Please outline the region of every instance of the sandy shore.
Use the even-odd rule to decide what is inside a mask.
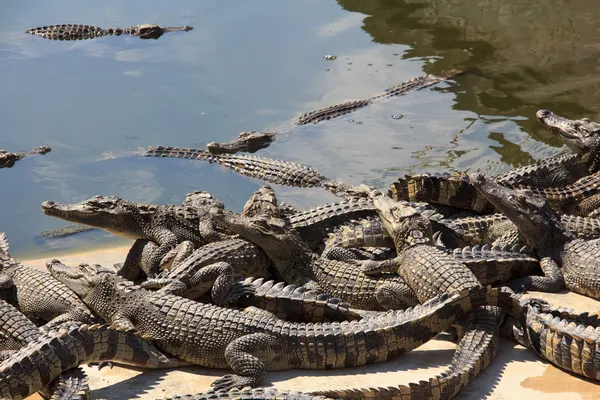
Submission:
[[[533,353],[510,341],[503,339],[497,356],[491,366],[481,373],[458,398],[463,399],[517,399],[528,398],[561,400],[576,399],[590,400],[600,398],[600,385],[586,381],[562,371],[537,358]],[[434,340],[407,355],[386,363],[361,367],[327,371],[295,370],[268,373],[266,385],[272,385],[278,388],[307,391],[320,389],[377,386],[393,386],[426,379],[443,370],[452,359],[454,344]],[[142,399],[153,399],[208,390],[212,381],[222,375],[224,371],[191,367],[178,370],[147,371],[116,367],[99,371],[95,368],[84,367],[90,379],[92,398],[115,399],[137,398]],[[56,257],[68,265],[85,262],[111,265],[124,260],[128,246]],[[535,297],[542,297],[555,304],[560,304],[596,314],[600,309],[600,302],[571,293],[548,294],[532,293]],[[46,259],[24,260],[25,265],[44,269]],[[31,399],[42,398],[35,394]]]

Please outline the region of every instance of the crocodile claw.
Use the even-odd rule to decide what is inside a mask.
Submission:
[[[211,385],[215,390],[228,390],[237,388],[239,389],[256,384],[255,379],[254,379],[233,374],[227,374],[222,377],[214,381]]]

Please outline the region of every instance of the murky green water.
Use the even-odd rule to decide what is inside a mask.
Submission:
[[[211,141],[226,141],[246,130],[267,130],[284,126],[298,114],[345,100],[364,98],[414,76],[462,67],[470,72],[452,82],[369,107],[346,118],[290,131],[260,154],[308,164],[330,177],[385,187],[401,174],[440,170],[480,170],[492,174],[559,152],[560,142],[539,126],[534,117],[536,109],[549,108],[569,117],[596,117],[600,106],[599,74],[600,34],[595,1],[413,1],[383,0],[228,1],[126,2],[111,1],[88,3],[63,0],[51,2],[6,2],[0,14],[0,107],[1,147],[18,152],[44,144],[52,146],[52,153],[20,161],[14,168],[1,170],[0,230],[7,231],[16,257],[43,257],[65,249],[95,247],[119,242],[102,232],[90,232],[68,240],[46,241],[37,234],[65,223],[42,215],[39,204],[44,200],[77,201],[98,194],[118,195],[133,200],[164,203],[179,202],[188,191],[206,189],[236,210],[262,182],[241,177],[218,166],[185,160],[149,159],[130,156],[140,146],[159,144],[201,148]],[[192,32],[168,34],[156,41],[125,37],[110,37],[78,42],[53,42],[22,33],[26,28],[55,23],[83,23],[106,27],[119,27],[152,22],[162,25],[194,25]],[[305,208],[334,198],[323,191],[277,188],[279,198]],[[328,53],[338,57],[334,62],[322,59]]]

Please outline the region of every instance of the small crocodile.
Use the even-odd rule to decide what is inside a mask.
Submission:
[[[42,202],[42,209],[44,214],[69,221],[101,228],[116,235],[134,239],[144,239],[154,241],[158,246],[148,261],[147,274],[152,275],[156,273],[163,257],[180,242],[189,240],[196,246],[200,246],[212,241],[220,240],[226,236],[210,228],[210,219],[197,215],[192,207],[167,205],[163,206],[151,205],[129,201],[113,196],[95,196],[79,203],[63,204],[52,201]],[[139,246],[133,246],[121,270],[128,276],[136,275],[138,269],[136,260],[140,259]],[[185,212],[191,211],[198,220],[188,217],[180,211],[182,207]]]
[[[70,324],[62,327],[58,330],[48,332],[20,349],[0,364],[0,394],[1,398],[22,399],[34,393],[58,378],[60,374],[80,365],[105,361],[114,361],[133,366],[145,368],[170,368],[189,364],[176,359],[167,357],[146,341],[144,336],[131,330],[126,330],[107,325],[90,325]]]
[[[569,213],[578,212],[582,215],[586,215],[597,200],[588,200],[592,205],[580,204],[590,196],[597,196],[598,177],[586,178],[589,174],[594,174],[600,170],[598,160],[600,156],[600,124],[593,122],[588,119],[574,120],[563,118],[547,110],[539,110],[536,115],[540,122],[576,153],[562,153],[530,165],[511,170],[494,178],[496,182],[509,187],[527,186],[548,198],[556,209]],[[493,212],[493,206],[474,189],[465,173],[424,174],[404,177],[392,184],[389,195],[396,200],[426,201],[451,205],[480,212]]]
[[[184,31],[189,31],[194,28],[190,26],[172,27],[161,27],[155,24],[144,24],[122,28],[112,28],[104,29],[96,26],[77,24],[62,24],[60,25],[52,25],[39,27],[26,30],[25,33],[27,33],[52,40],[59,40],[63,41],[91,39],[106,36],[118,36],[123,35],[136,36],[142,39],[158,39],[165,33],[169,32]]]
[[[600,239],[589,240],[575,239],[574,235],[566,230],[561,222],[559,215],[550,207],[547,200],[527,189],[516,189],[508,188],[486,178],[482,175],[473,174],[471,181],[479,191],[517,226],[521,234],[526,240],[529,246],[535,249],[541,261],[540,264],[546,276],[532,276],[517,280],[512,287],[517,288],[522,287],[527,290],[552,291],[557,291],[565,286],[570,290],[595,298],[600,298],[600,275],[596,266],[600,263]]]
[[[129,283],[113,273],[105,273],[101,267],[84,265],[68,267],[54,261],[49,267],[53,275],[73,289],[83,300],[106,320],[123,327],[133,328],[145,335],[159,348],[188,362],[211,368],[232,368],[236,374],[226,375],[213,383],[216,390],[257,385],[263,380],[267,371],[295,368],[314,369],[340,368],[385,361],[405,353],[423,344],[480,305],[496,305],[502,300],[501,293],[488,288],[468,290],[440,296],[414,308],[384,312],[357,321],[314,324],[300,324],[281,320],[266,311],[248,312],[199,303],[176,296],[146,291]]]
[[[1,149],[0,150],[0,168],[12,168],[17,161],[27,156],[37,154],[45,154],[51,151],[51,148],[47,146],[42,146],[26,152],[11,152]]]
[[[0,233],[0,261],[2,265],[0,271],[0,296],[28,316],[32,316],[48,322],[43,328],[49,329],[65,322],[74,321],[85,323],[95,323],[99,320],[78,297],[65,285],[54,278],[46,272],[25,266],[14,260],[8,253],[8,242],[4,233]],[[45,289],[40,291],[40,287]]]
[[[337,118],[343,115],[354,112],[379,100],[404,95],[450,79],[464,72],[463,70],[454,69],[437,74],[426,75],[408,80],[398,85],[392,86],[385,91],[375,95],[367,99],[346,102],[306,113],[287,125],[298,126],[317,123]],[[207,152],[214,154],[233,154],[239,152],[246,152],[253,153],[262,148],[266,147],[275,140],[277,134],[273,132],[260,132],[253,131],[249,132],[242,132],[232,141],[220,144],[213,141],[207,145]],[[290,128],[279,130],[279,133],[288,132]]]

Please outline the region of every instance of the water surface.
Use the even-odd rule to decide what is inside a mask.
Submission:
[[[20,152],[44,144],[54,148],[49,154],[20,161],[13,168],[0,171],[0,181],[4,189],[0,204],[1,229],[8,233],[13,252],[17,257],[45,257],[61,251],[117,244],[120,240],[102,232],[89,232],[67,240],[48,241],[39,237],[41,231],[62,226],[64,222],[42,215],[39,204],[46,199],[72,203],[98,194],[121,196],[131,200],[164,203],[180,202],[185,194],[196,189],[208,190],[236,211],[262,182],[239,176],[218,166],[185,160],[140,158],[131,155],[141,146],[161,144],[188,147],[204,147],[209,141],[226,141],[247,130],[290,129],[289,121],[301,113],[343,101],[364,98],[412,77],[463,67],[468,73],[444,84],[372,106],[338,120],[288,131],[260,154],[310,165],[329,177],[386,188],[397,177],[407,173],[447,170],[479,170],[491,175],[560,152],[561,143],[536,123],[534,113],[543,106],[569,117],[596,117],[600,106],[598,63],[600,36],[594,1],[475,1],[307,0],[302,2],[257,0],[252,2],[182,0],[162,4],[144,1],[86,3],[61,0],[50,3],[40,1],[4,3],[0,16],[0,70],[3,94],[0,100],[1,148]],[[133,37],[110,37],[74,42],[49,41],[22,33],[29,27],[59,23],[80,23],[108,27],[123,27],[143,23],[195,26],[193,31],[167,34],[157,40],[143,40]],[[301,208],[335,199],[324,191],[275,187],[280,198]],[[322,59],[328,53],[338,56],[333,62]]]

